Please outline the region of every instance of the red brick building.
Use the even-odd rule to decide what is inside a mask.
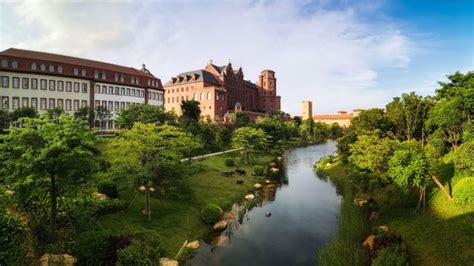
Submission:
[[[180,74],[172,78],[164,85],[165,93],[165,97],[164,106],[166,111],[173,111],[180,115],[181,111],[180,106],[182,101],[193,99],[200,102],[201,112],[202,116],[211,118],[214,121],[221,121],[226,113],[234,111],[236,105],[240,104],[241,108],[243,112],[254,112],[267,113],[280,110],[280,97],[276,93],[276,81],[275,72],[271,70],[263,70],[260,75],[257,84],[244,79],[244,74],[241,68],[234,70],[231,64],[220,66],[214,65],[211,60],[204,69],[186,72]]]

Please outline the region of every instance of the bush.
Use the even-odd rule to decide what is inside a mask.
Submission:
[[[0,208],[0,265],[20,264],[21,258],[24,257],[22,253],[23,253],[21,248],[19,248],[21,245],[24,232],[24,228],[22,224],[19,220],[8,213],[3,209]]]
[[[235,163],[233,159],[228,158],[228,159],[225,160],[225,165],[231,167],[235,165]]]
[[[261,166],[254,166],[253,169],[254,173],[259,176],[265,175],[264,174],[264,168]]]
[[[371,266],[404,266],[408,264],[408,256],[406,250],[403,245],[394,245],[389,247],[382,249],[378,251],[377,256],[372,262]]]
[[[106,231],[89,231],[79,235],[73,247],[73,255],[78,259],[77,263],[80,265],[97,265],[103,263],[106,239],[109,237],[110,233]]]
[[[155,265],[159,260],[161,253],[161,248],[157,239],[151,240],[133,239],[131,244],[124,248],[117,251],[117,265]]]
[[[456,203],[460,205],[466,205],[473,204],[474,202],[474,177],[465,177],[458,181],[454,186],[453,191],[453,195]]]
[[[458,147],[454,154],[455,158],[454,163],[457,169],[463,170],[467,170],[471,172],[474,172],[474,141],[470,141],[464,143]]]
[[[118,198],[119,196],[118,190],[117,188],[117,184],[111,180],[107,179],[106,180],[102,180],[97,186],[98,192],[101,193],[106,194],[108,197],[113,198]]]
[[[218,221],[221,217],[223,213],[223,211],[218,205],[209,203],[202,209],[201,214],[201,218],[205,223],[212,224]]]

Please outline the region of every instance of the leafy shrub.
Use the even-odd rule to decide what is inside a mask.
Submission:
[[[206,223],[211,224],[217,222],[221,217],[223,213],[222,209],[217,205],[215,204],[209,203],[202,209],[201,214],[201,219]]]
[[[119,250],[125,248],[130,245],[132,240],[130,236],[126,235],[113,235],[115,236],[110,236],[106,239],[104,253],[104,259],[108,264],[109,265],[115,265],[117,261],[117,254]]]
[[[151,239],[146,240],[140,239],[134,239],[128,246],[124,248],[117,251],[117,265],[155,265],[159,260],[161,253],[161,249],[159,243],[157,239],[149,240]]]
[[[406,249],[403,245],[394,245],[389,247],[382,249],[378,251],[377,256],[372,262],[371,266],[404,266],[408,264],[408,257]]]
[[[229,158],[228,157],[225,161],[225,165],[231,167],[235,165],[235,163],[233,159]]]
[[[102,180],[97,186],[98,192],[105,194],[109,197],[112,198],[118,198],[119,196],[118,190],[117,188],[117,184],[111,180],[107,179],[106,180]]]
[[[7,213],[4,209],[0,208],[0,265],[23,264],[18,262],[22,256],[22,249],[18,247],[21,245],[24,231],[24,228],[22,224],[18,219]]]
[[[474,172],[474,141],[470,141],[464,143],[458,147],[454,154],[455,160],[454,158],[454,163],[457,169],[463,170],[467,170],[471,172]]]
[[[474,202],[474,177],[465,177],[458,181],[454,186],[453,191],[453,195],[457,204],[462,205],[466,205],[473,204]]]
[[[253,167],[253,171],[256,175],[260,176],[264,175],[264,168],[261,166],[255,166]]]
[[[325,166],[329,163],[333,163],[333,159],[335,159],[331,156],[328,156],[321,158],[319,162],[320,166],[323,167],[327,167]]]
[[[74,255],[77,259],[78,265],[97,265],[102,263],[104,259],[104,255],[106,239],[109,237],[110,233],[106,231],[89,231],[79,235],[72,249]]]

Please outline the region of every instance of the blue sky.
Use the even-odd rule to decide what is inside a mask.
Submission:
[[[230,59],[235,68],[242,65],[246,79],[256,80],[261,69],[275,69],[278,80],[278,92],[282,97],[282,109],[298,116],[301,100],[313,100],[314,113],[327,113],[358,108],[383,107],[388,101],[404,92],[415,91],[422,95],[433,94],[439,80],[453,72],[474,70],[474,1],[383,1],[379,0],[303,1],[215,1],[199,1],[108,2],[50,3],[0,3],[0,50],[15,47],[71,55],[138,67],[143,63],[164,83],[177,73],[202,68],[210,58],[217,64],[226,64]]]

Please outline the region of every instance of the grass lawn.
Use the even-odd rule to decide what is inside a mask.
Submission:
[[[248,166],[237,160],[234,167],[225,166],[225,159],[240,156],[239,151],[207,158],[200,161],[193,162],[200,170],[195,174],[183,178],[192,190],[192,200],[177,200],[152,198],[151,202],[152,216],[152,222],[148,222],[148,216],[141,213],[145,203],[145,198],[143,194],[132,191],[121,191],[121,198],[130,204],[129,208],[123,211],[102,216],[98,220],[100,227],[119,233],[125,233],[135,229],[147,228],[157,232],[161,237],[163,247],[167,256],[174,257],[185,240],[191,241],[201,238],[211,229],[211,225],[204,224],[199,217],[202,206],[206,203],[216,203],[224,209],[229,209],[233,203],[244,197],[246,193],[252,190],[255,183],[263,181],[263,177],[254,177],[250,175],[252,166]],[[243,176],[225,177],[221,175],[222,171],[234,169],[238,167],[247,169],[247,175]],[[267,155],[253,156],[252,165],[266,165],[272,161],[273,156]],[[242,185],[236,183],[237,178],[245,181]]]
[[[470,207],[459,207],[452,201],[447,201],[444,195],[439,189],[435,188],[427,197],[427,204],[425,212],[415,212],[416,203],[394,208],[387,208],[381,213],[380,220],[374,223],[373,226],[383,225],[384,224],[389,226],[391,230],[401,235],[408,248],[410,265],[473,265],[474,261],[474,206]],[[326,170],[331,178],[339,179],[344,177],[344,166],[336,162]],[[381,203],[378,199],[385,199],[393,205],[394,199],[386,199],[392,197],[389,193],[396,193],[391,189],[386,189],[373,197]],[[454,177],[453,182],[458,179]]]

